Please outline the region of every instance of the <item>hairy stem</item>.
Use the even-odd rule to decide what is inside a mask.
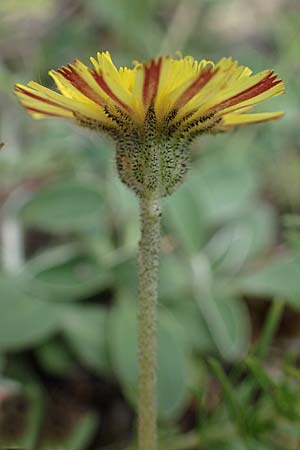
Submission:
[[[139,308],[138,317],[139,339],[139,419],[138,428],[139,450],[156,450],[157,446],[157,405],[156,390],[157,330],[157,298],[160,243],[160,201],[155,197],[147,197],[140,200],[141,218],[141,237],[139,249]]]

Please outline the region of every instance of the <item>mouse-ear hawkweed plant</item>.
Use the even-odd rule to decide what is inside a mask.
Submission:
[[[197,61],[191,57],[175,59],[171,57],[160,57],[145,63],[136,63],[132,69],[115,67],[108,52],[97,54],[97,59],[91,58],[92,68],[88,67],[78,60],[68,66],[49,72],[60,93],[54,91],[32,81],[26,86],[16,85],[15,91],[21,103],[34,118],[42,118],[51,116],[69,119],[79,125],[108,135],[116,143],[116,164],[121,180],[139,197],[141,216],[141,237],[139,247],[139,315],[139,423],[138,428],[139,450],[155,450],[157,445],[156,354],[156,319],[160,240],[160,198],[173,193],[183,181],[189,167],[191,141],[203,134],[229,130],[237,126],[273,120],[282,116],[282,112],[268,113],[249,113],[256,104],[284,92],[284,84],[271,69],[255,74],[247,67],[241,66],[230,58],[223,58],[217,63],[205,60]]]

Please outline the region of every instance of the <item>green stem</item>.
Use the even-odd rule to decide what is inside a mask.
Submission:
[[[138,317],[139,339],[139,417],[138,430],[139,450],[156,450],[157,446],[157,407],[156,388],[157,342],[157,300],[158,278],[160,246],[160,201],[155,197],[147,197],[140,200],[141,218],[141,237],[139,249],[139,310]]]

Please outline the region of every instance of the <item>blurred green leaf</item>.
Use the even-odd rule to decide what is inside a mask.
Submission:
[[[35,354],[37,359],[43,368],[45,370],[50,374],[58,376],[66,376],[74,370],[75,366],[75,362],[73,357],[66,347],[62,341],[54,339],[50,339],[35,349]]]
[[[204,216],[202,220],[205,220],[207,224],[213,224],[228,220],[239,216],[249,208],[257,192],[257,180],[255,174],[248,164],[240,167],[233,167],[228,163],[223,163],[214,164],[212,163],[204,165],[190,178],[189,187],[194,193],[195,197],[198,201],[202,212]]]
[[[245,306],[238,300],[231,298],[214,297],[214,296],[203,298],[196,296],[196,300],[204,320],[214,342],[218,350],[224,358],[231,360],[241,357],[242,354],[246,352],[249,342],[250,329],[249,318]]]
[[[83,365],[91,368],[101,373],[106,372],[108,367],[107,348],[107,342],[108,338],[107,331],[107,319],[108,313],[103,307],[92,305],[72,305],[68,306],[63,306],[60,317],[63,332],[69,344],[76,354]]]
[[[183,297],[178,301],[176,305],[172,305],[171,313],[181,328],[183,339],[187,345],[187,351],[191,351],[195,350],[202,353],[216,351],[216,346],[212,335],[209,330],[208,326],[195,302],[190,298]]]
[[[136,261],[132,256],[130,259],[126,258],[127,259],[122,260],[118,263],[116,263],[113,269],[113,277],[115,286],[122,291],[125,290],[129,292],[133,297],[137,297],[137,286],[138,278],[136,268],[137,266]]]
[[[87,449],[96,433],[99,426],[99,421],[97,415],[93,413],[88,413],[80,419],[79,423],[77,423],[75,428],[71,434],[68,438],[64,443],[65,450],[83,450]]]
[[[295,402],[295,393],[293,389],[283,382],[277,384],[271,377],[271,376],[259,361],[255,357],[251,357],[246,360],[247,365],[250,369],[258,383],[263,390],[265,394],[267,394],[278,412],[291,420],[299,420],[299,414]]]
[[[113,369],[124,386],[126,393],[132,401],[136,401],[137,391],[138,362],[137,359],[137,329],[136,316],[137,312],[133,306],[129,304],[127,300],[121,299],[124,301],[111,310],[109,320],[109,350]]]
[[[177,332],[178,325],[174,323],[172,327],[169,320],[164,320],[162,313],[160,316],[158,336],[158,396],[159,412],[162,418],[170,418],[178,413],[184,405],[187,395],[187,383],[188,361],[182,343],[178,337]],[[119,378],[124,385],[125,391],[131,400],[136,402],[138,377],[137,350],[136,308],[125,303],[118,306],[112,313],[110,323],[110,337],[109,341],[113,368]]]
[[[175,193],[166,205],[166,211],[169,228],[175,231],[175,239],[177,238],[184,249],[189,254],[193,254],[199,250],[203,245],[205,233],[205,228],[203,220],[203,215],[199,203],[196,201],[194,192],[188,188],[190,186],[184,186]]]
[[[49,232],[65,232],[86,230],[92,227],[99,227],[103,219],[103,200],[102,196],[97,189],[89,185],[85,185],[74,180],[58,182],[42,189],[37,193],[33,197],[23,208],[21,212],[21,216],[26,224],[32,227],[36,227]]]
[[[0,374],[2,373],[3,369],[5,366],[5,359],[4,355],[0,353]]]
[[[160,266],[160,273],[159,292],[162,300],[167,299],[168,302],[176,303],[182,299],[182,296],[186,295],[187,290],[189,290],[191,278],[191,272],[189,269],[188,265],[183,265],[183,260],[174,254],[162,255]]]
[[[270,306],[265,318],[263,326],[260,334],[260,338],[256,345],[255,352],[258,359],[263,360],[267,357],[269,351],[279,326],[285,310],[285,305],[283,302],[279,302],[273,301]]]
[[[186,402],[188,397],[188,377],[189,365],[188,360],[189,356],[181,341],[177,323],[172,321],[170,316],[165,318],[162,313],[159,319],[158,342],[158,402],[160,415],[164,418],[169,419],[180,413]]]
[[[298,214],[289,214],[285,215],[283,219],[284,219],[284,223],[286,227],[291,227],[300,228],[300,215]]]
[[[48,297],[57,300],[79,300],[82,298],[87,297],[109,285],[110,275],[103,267],[98,266],[92,258],[84,257],[72,257],[61,264],[59,260],[56,266],[53,260],[49,262],[49,268],[44,267],[40,272],[36,271],[35,276],[39,283],[41,288],[48,292]]]
[[[214,275],[208,259],[202,253],[192,260],[193,280],[193,296],[209,332],[218,350],[224,358],[231,359],[238,358],[241,354],[245,352],[249,343],[249,316],[244,304],[228,295],[223,287],[217,289],[217,285],[214,282]]]
[[[267,205],[257,205],[256,209],[250,213],[226,225],[216,232],[212,238],[208,243],[205,250],[213,264],[217,267],[217,270],[229,272],[239,272],[247,261],[253,259],[254,257],[267,250],[274,244],[276,234],[275,221],[275,217],[273,209]]]
[[[242,408],[235,394],[235,391],[228,376],[226,374],[220,362],[215,359],[209,358],[209,365],[212,371],[222,386],[225,398],[225,403],[232,420],[238,425],[240,430],[242,433],[245,431],[246,419],[245,412]]]
[[[278,257],[254,273],[240,277],[236,282],[239,289],[243,292],[249,295],[275,297],[285,299],[295,307],[300,307],[300,263],[298,259],[285,255],[286,256]]]
[[[59,329],[59,323],[56,306],[32,295],[27,283],[22,280],[11,277],[5,277],[1,274],[0,281],[0,348],[4,350],[19,350],[36,344],[54,334]]]
[[[33,383],[28,386],[26,386],[27,396],[29,403],[29,411],[27,423],[26,430],[22,439],[18,443],[21,449],[35,450],[38,443],[39,435],[43,419],[45,412],[45,399],[41,387],[37,383]]]

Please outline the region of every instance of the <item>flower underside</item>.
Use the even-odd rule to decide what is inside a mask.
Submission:
[[[180,182],[187,169],[188,158],[188,146],[193,139],[204,133],[223,131],[241,125],[262,122],[276,119],[282,116],[282,112],[268,113],[248,113],[254,106],[270,97],[282,94],[284,90],[284,83],[269,69],[254,75],[248,67],[240,66],[230,58],[223,58],[216,64],[210,61],[203,60],[199,62],[190,57],[176,59],[169,57],[161,57],[144,64],[136,63],[132,69],[115,67],[108,52],[97,54],[97,59],[91,58],[93,69],[76,60],[74,64],[49,73],[61,94],[32,81],[26,86],[16,85],[15,91],[21,103],[34,118],[41,118],[51,116],[62,117],[73,121],[79,125],[106,133],[117,142],[117,164],[122,180],[137,193],[154,190],[161,195],[165,195],[173,191]]]

